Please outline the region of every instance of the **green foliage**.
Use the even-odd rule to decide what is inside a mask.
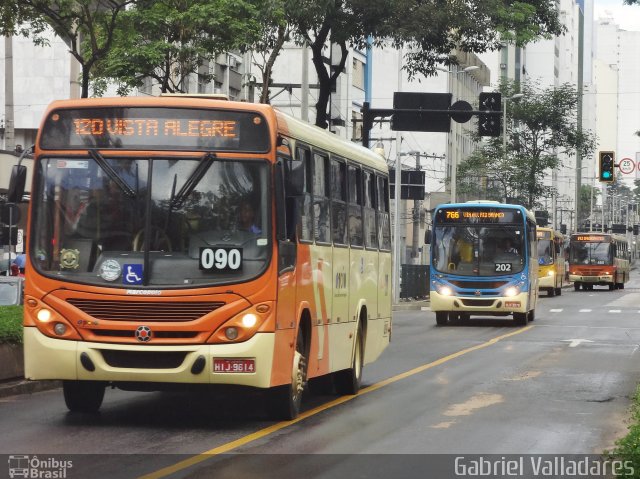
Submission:
[[[49,27],[68,44],[70,52],[81,65],[81,97],[88,97],[88,92],[90,71],[96,62],[105,56],[110,49],[114,31],[118,28],[119,17],[128,5],[136,0],[57,0],[52,2],[45,0],[21,0],[17,2],[9,0],[0,0],[0,32],[4,35],[20,35],[31,38],[37,45],[47,45],[46,28]],[[83,39],[82,46],[79,39]]]
[[[22,330],[23,314],[23,306],[0,306],[0,343],[6,343],[21,344],[23,336]]]
[[[466,180],[459,186],[459,191],[481,198],[516,201],[532,209],[541,206],[540,200],[554,194],[553,187],[545,185],[544,181],[550,171],[561,167],[559,153],[574,156],[577,150],[584,157],[589,157],[595,148],[595,139],[591,132],[579,131],[576,120],[578,100],[577,90],[569,84],[554,88],[541,88],[535,83],[519,84],[507,82],[499,86],[504,99],[519,91],[525,96],[507,102],[507,132],[505,146],[502,136],[488,140],[458,167],[458,177]]]
[[[187,81],[190,74],[197,73],[201,82],[208,83],[213,80],[213,72],[200,66],[213,59],[220,53],[242,47],[255,41],[260,23],[256,8],[249,2],[242,0],[189,1],[185,0],[162,0],[157,1],[140,1],[124,14],[120,29],[116,32],[111,50],[95,67],[92,77],[92,83],[97,94],[102,94],[108,81],[114,81],[119,85],[118,94],[127,94],[132,88],[142,86],[144,78],[151,78],[159,85],[162,92],[189,92]]]
[[[624,466],[630,466],[629,468],[625,467],[625,470],[633,469],[634,474],[620,474],[616,477],[623,478],[640,478],[640,387],[638,387],[633,399],[631,425],[629,425],[627,435],[616,442],[616,447],[611,451],[604,451],[604,456],[611,460],[628,461]]]

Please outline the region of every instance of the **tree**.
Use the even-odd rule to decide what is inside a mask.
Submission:
[[[540,206],[540,199],[551,196],[554,192],[554,187],[544,184],[549,171],[561,167],[560,155],[574,156],[577,150],[584,157],[589,157],[595,148],[595,138],[591,132],[578,130],[576,120],[578,93],[574,86],[567,84],[557,87],[542,88],[536,83],[525,83],[503,82],[499,88],[505,98],[519,91],[524,95],[517,101],[509,102],[506,144],[506,152],[502,145],[503,137],[489,139],[458,167],[458,177],[463,178],[472,178],[480,172],[486,178],[487,194],[499,199],[516,201],[531,209]],[[478,185],[471,180],[460,185],[460,192],[479,195]],[[495,187],[500,184],[501,190]]]
[[[128,6],[136,0],[21,0],[17,2],[9,0],[1,0],[0,5],[0,33],[5,36],[19,35],[31,38],[36,45],[47,45],[47,39],[42,35],[49,27],[68,44],[71,55],[81,64],[81,97],[88,97],[90,73],[95,64],[109,52],[115,31],[119,28],[119,18]]]
[[[500,48],[503,40],[522,45],[541,37],[548,38],[562,33],[565,29],[559,22],[556,4],[545,0],[533,0],[505,3],[499,0],[471,0],[467,2],[425,2],[418,0],[326,0],[321,1],[297,0],[298,8],[289,10],[295,34],[310,46],[320,87],[316,109],[316,125],[324,128],[328,127],[327,108],[331,92],[346,63],[349,46],[364,49],[369,41],[375,46],[388,42],[395,47],[408,47],[404,67],[410,75],[434,75],[439,64],[453,65],[458,61],[451,54],[454,50],[477,53]],[[331,62],[326,62],[326,56],[330,57]]]
[[[139,2],[125,14],[121,27],[114,37],[112,50],[99,63],[93,74],[93,84],[98,93],[103,92],[108,82],[115,81],[119,86],[119,94],[125,94],[132,88],[141,86],[144,78],[154,79],[163,93],[188,92],[188,85],[186,81],[191,74],[197,73],[202,81],[208,83],[214,78],[208,68],[200,68],[206,62],[211,61],[222,52],[228,51],[253,40],[259,24],[254,6],[243,0],[195,0],[157,0]]]

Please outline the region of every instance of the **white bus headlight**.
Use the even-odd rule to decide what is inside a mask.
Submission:
[[[41,309],[37,312],[37,319],[42,322],[48,322],[50,321],[52,316],[51,311],[45,308]]]
[[[451,288],[447,286],[443,285],[438,285],[437,288],[438,293],[444,296],[449,296],[453,295],[453,292]]]
[[[504,295],[507,297],[512,297],[518,295],[520,291],[518,287],[514,286],[509,286],[511,287],[506,288],[504,292]]]
[[[546,274],[549,276],[554,276],[555,272],[552,270],[551,270]]]

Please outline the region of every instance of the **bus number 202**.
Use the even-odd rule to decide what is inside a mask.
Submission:
[[[221,272],[224,271],[239,271],[242,266],[242,249],[238,248],[204,248],[200,248],[200,270],[215,271]]]
[[[511,263],[495,263],[495,272],[510,272],[512,268],[510,267],[512,267]]]

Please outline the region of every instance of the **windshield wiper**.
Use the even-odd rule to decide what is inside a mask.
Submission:
[[[106,160],[98,151],[93,149],[88,149],[89,153],[99,166],[122,191],[126,196],[133,199],[136,195],[135,191],[125,182]]]
[[[169,205],[173,208],[179,208],[199,183],[213,163],[213,161],[216,157],[215,153],[207,152],[200,160],[197,166],[179,191],[172,198]]]

